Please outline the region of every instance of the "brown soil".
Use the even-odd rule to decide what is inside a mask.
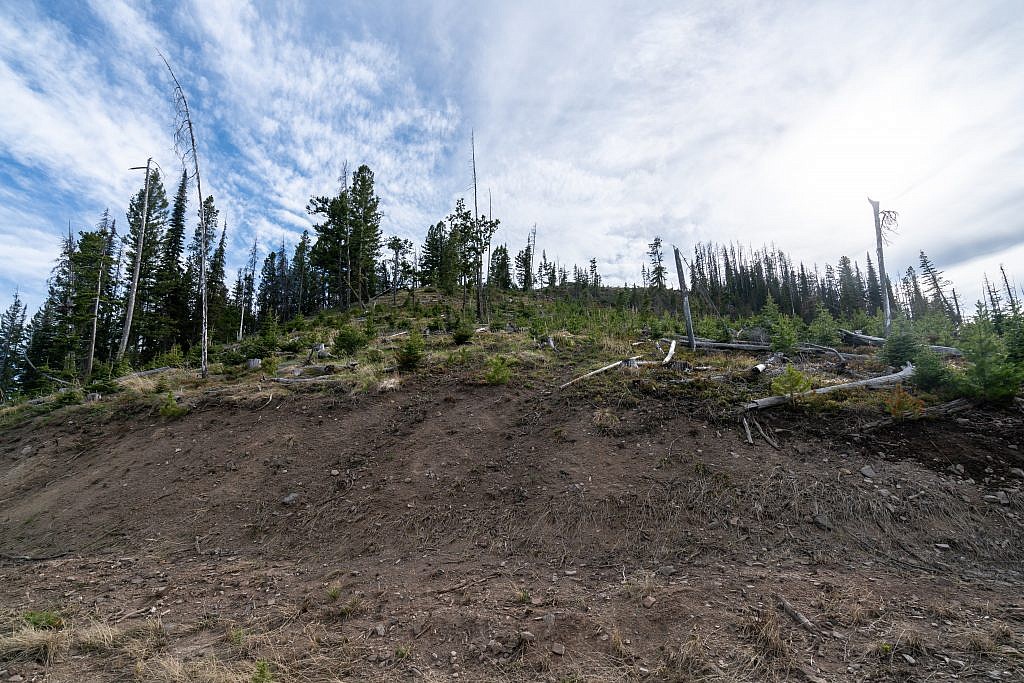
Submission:
[[[212,393],[180,420],[166,420],[150,409],[65,409],[0,433],[0,598],[11,623],[26,610],[56,609],[77,625],[96,620],[122,628],[159,618],[158,636],[138,648],[60,656],[50,665],[0,657],[0,670],[35,681],[187,680],[353,681],[358,680],[929,680],[942,678],[1024,680],[1024,539],[1022,482],[1009,472],[1024,465],[1024,421],[1020,413],[975,410],[952,418],[910,422],[858,432],[857,421],[806,408],[771,411],[759,420],[781,442],[778,451],[759,438],[750,446],[734,418],[699,420],[694,398],[667,389],[670,377],[655,373],[643,386],[611,373],[562,392],[546,390],[554,382],[520,379],[505,387],[485,386],[460,373],[435,371],[408,378],[396,392],[355,396],[310,391],[240,400]],[[152,663],[171,659],[212,673],[216,661],[237,677],[175,678]],[[779,607],[779,595],[814,624],[807,630]],[[256,660],[266,660],[272,679],[261,679]],[[866,464],[879,475],[870,482],[858,472]]]

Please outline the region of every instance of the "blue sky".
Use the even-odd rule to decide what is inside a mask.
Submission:
[[[255,235],[265,248],[293,242],[310,222],[304,208],[310,195],[334,192],[344,162],[369,164],[376,173],[387,233],[417,239],[470,187],[469,136],[475,128],[481,198],[490,193],[502,225],[496,238],[519,248],[536,222],[539,246],[569,266],[596,257],[607,281],[636,281],[647,242],[656,235],[687,250],[698,239],[776,245],[807,261],[834,262],[843,254],[862,260],[874,243],[868,194],[901,213],[902,223],[887,258],[891,270],[905,269],[924,248],[969,302],[978,296],[983,272],[996,273],[1000,262],[1024,281],[1024,11],[1019,2],[823,3],[546,2],[268,3],[197,1],[164,4],[100,0],[94,2],[6,3],[0,10],[0,294],[20,288],[32,305],[38,304],[63,231],[91,226],[107,206],[122,226],[127,200],[141,183],[141,173],[127,170],[153,156],[174,183],[181,171],[172,142],[173,118],[169,81],[156,49],[166,53],[191,99],[207,192],[213,194],[229,227],[233,266],[240,265]]]

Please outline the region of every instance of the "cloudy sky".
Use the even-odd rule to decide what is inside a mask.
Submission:
[[[1001,263],[1024,282],[1024,6],[1017,0],[1002,2],[513,2],[255,2],[203,0],[168,3],[97,0],[92,2],[4,3],[0,10],[0,295],[19,287],[33,305],[39,304],[61,232],[92,226],[106,206],[120,219],[143,174],[127,170],[152,156],[175,182],[181,168],[173,147],[172,87],[157,50],[167,55],[190,97],[207,189],[227,220],[235,267],[255,234],[266,247],[293,242],[311,222],[303,209],[310,195],[334,192],[344,163],[371,165],[382,197],[385,232],[417,239],[471,187],[469,138],[475,130],[481,200],[489,193],[502,226],[496,238],[518,249],[535,223],[539,246],[566,265],[596,257],[606,280],[637,281],[646,243],[657,235],[686,249],[699,240],[775,245],[808,262],[835,262],[843,254],[859,259],[874,245],[869,195],[901,213],[901,227],[887,258],[891,271],[915,263],[918,250],[925,249],[968,301],[978,297],[983,272],[994,274]]]

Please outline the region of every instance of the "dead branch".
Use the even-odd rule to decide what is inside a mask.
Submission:
[[[662,362],[662,365],[667,365],[671,362],[675,352],[676,346],[676,340],[672,339],[669,350],[665,358]]]
[[[828,386],[797,394],[799,397],[805,396],[830,393],[836,391],[854,388],[864,388],[886,386],[899,383],[911,377],[916,369],[909,362],[903,369],[896,373],[852,382]],[[745,411],[765,409],[790,402],[790,396],[778,395],[755,400],[744,405],[741,410]]]
[[[814,635],[820,637],[820,634],[814,624],[801,613],[790,603],[780,593],[776,595],[779,605],[785,612],[788,615],[803,628]]]
[[[630,358],[618,361],[573,379],[559,386],[559,389],[563,389],[577,382],[623,365],[635,364],[640,358],[640,356],[635,356]]]

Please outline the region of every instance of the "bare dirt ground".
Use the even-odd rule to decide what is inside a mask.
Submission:
[[[747,442],[735,418],[674,384],[670,371],[653,371],[641,381],[614,372],[560,392],[549,388],[573,375],[569,368],[551,369],[492,387],[456,370],[430,370],[405,379],[398,391],[354,396],[310,390],[240,399],[212,392],[176,421],[128,404],[65,409],[0,432],[0,637],[0,681],[362,681],[366,680],[579,681],[797,680],[826,681],[1024,680],[1024,481],[1010,470],[1024,467],[1024,414],[976,410],[948,418],[857,430],[867,418],[834,416],[808,407],[777,409],[759,418],[781,446]],[[38,641],[14,643],[27,611],[59,612],[64,628],[33,632]]]

